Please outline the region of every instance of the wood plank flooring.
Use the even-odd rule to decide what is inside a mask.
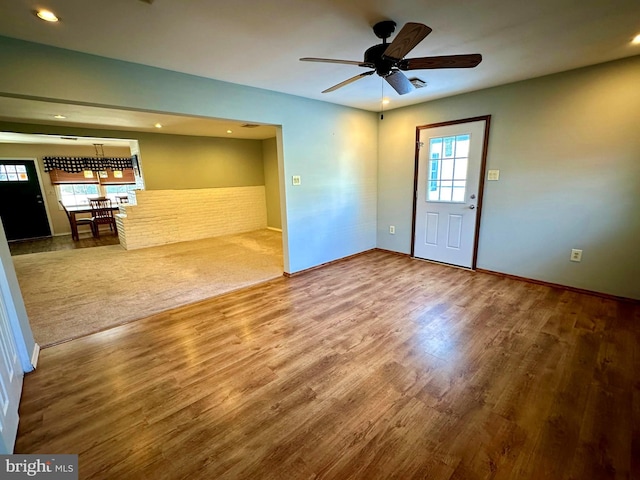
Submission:
[[[42,350],[38,369],[25,378],[16,453],[78,453],[81,479],[428,479],[432,480],[517,479],[640,479],[640,306],[495,276],[437,265],[375,250],[326,267],[166,312],[124,326]]]

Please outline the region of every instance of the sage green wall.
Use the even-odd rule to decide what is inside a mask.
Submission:
[[[42,160],[42,156],[95,156],[95,150],[93,146],[71,146],[50,144],[46,145],[40,144],[16,144],[0,143],[0,158],[35,158],[42,187],[53,235],[71,234],[69,222],[64,211],[60,208],[54,185],[51,184],[49,174],[44,172],[44,168]],[[129,148],[123,147],[114,147],[104,146],[104,152],[106,156],[127,157],[131,155]]]
[[[146,189],[151,190],[252,186],[265,185],[263,161],[262,141],[224,138],[155,134],[129,132],[129,138],[139,139],[141,165]]]
[[[410,252],[413,201],[415,126],[492,114],[487,169],[500,169],[500,181],[485,181],[477,264],[479,268],[630,298],[640,299],[640,157],[640,55],[631,58],[448,98],[387,112],[380,124],[378,186],[378,247],[405,253]],[[582,263],[569,262],[571,248],[583,249]],[[392,224],[396,226],[396,235],[389,235],[387,227]]]
[[[267,223],[268,227],[282,229],[281,216],[280,191],[279,184],[278,165],[277,146],[276,137],[262,141],[263,158],[266,200],[267,206]]]

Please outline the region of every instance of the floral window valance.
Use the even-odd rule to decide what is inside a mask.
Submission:
[[[88,170],[96,171],[115,170],[133,169],[135,157],[73,157],[43,156],[44,171],[49,172],[53,170],[60,170],[70,173],[79,173]]]

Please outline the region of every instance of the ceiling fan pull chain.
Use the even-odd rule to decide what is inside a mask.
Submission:
[[[380,120],[383,120],[384,118],[384,113],[383,115],[384,109],[384,81],[381,81],[381,109]]]

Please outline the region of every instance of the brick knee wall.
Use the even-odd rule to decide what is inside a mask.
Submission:
[[[181,190],[146,190],[136,191],[132,199],[133,203],[122,205],[117,221],[121,245],[128,250],[152,246],[232,234],[267,228],[266,194],[264,185],[251,187],[239,187]]]

